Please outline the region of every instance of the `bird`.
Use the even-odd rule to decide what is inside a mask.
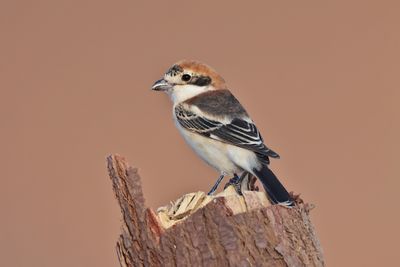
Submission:
[[[252,175],[258,178],[265,189],[267,197],[271,203],[290,207],[294,205],[294,201],[292,197],[269,167],[270,162],[269,158],[279,158],[278,154],[266,146],[260,133],[255,124],[237,98],[232,94],[223,78],[210,66],[195,60],[181,60],[170,67],[163,76],[152,85],[151,90],[165,92],[170,98],[173,104],[172,113],[175,124],[180,133],[192,149],[207,163],[218,171],[220,175],[208,195],[213,194],[224,177],[228,175],[233,176],[229,183],[241,184],[246,175]],[[242,174],[239,178],[238,174]]]

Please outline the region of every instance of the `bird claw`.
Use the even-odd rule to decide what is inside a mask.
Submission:
[[[242,177],[238,177],[236,174],[234,177],[230,179],[228,183],[225,184],[224,189],[225,189],[230,186],[233,186],[236,192],[240,195],[242,195],[241,184],[242,186]]]

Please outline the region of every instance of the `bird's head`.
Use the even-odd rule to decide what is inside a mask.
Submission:
[[[170,96],[174,103],[180,102],[204,92],[212,90],[226,89],[225,80],[214,70],[205,64],[196,61],[184,60],[175,64],[167,70],[163,78],[155,82],[151,90],[160,91],[164,91]]]

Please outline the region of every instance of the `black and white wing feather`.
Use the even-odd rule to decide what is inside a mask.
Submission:
[[[209,138],[240,147],[253,151],[263,163],[268,164],[270,159],[267,157],[279,158],[279,155],[264,145],[262,137],[254,124],[240,118],[233,118],[230,122],[225,123],[209,118],[205,115],[200,116],[186,108],[182,104],[175,107],[175,115],[180,125],[187,130],[194,132]]]

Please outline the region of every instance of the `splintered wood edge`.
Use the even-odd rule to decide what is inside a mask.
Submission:
[[[203,208],[212,201],[218,198],[224,198],[225,206],[230,209],[233,215],[250,211],[252,210],[270,206],[270,204],[264,192],[250,191],[244,191],[242,196],[236,193],[233,186],[229,186],[223,191],[218,194],[210,196],[200,191],[186,194],[175,201],[172,202],[168,205],[158,208],[156,213],[163,228],[168,228],[186,219],[195,212],[200,209]]]

